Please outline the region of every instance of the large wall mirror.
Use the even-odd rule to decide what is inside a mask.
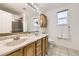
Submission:
[[[14,34],[12,33],[21,33],[19,32],[23,33],[37,31],[39,31],[39,26],[40,28],[38,21],[38,12],[34,9],[32,9],[34,8],[29,5],[23,4],[3,4],[1,5],[6,5],[2,7],[5,9],[0,10],[0,35],[8,33]],[[11,8],[11,6],[13,6],[13,5],[17,7]],[[19,8],[18,10],[18,6],[22,6]],[[10,7],[8,8],[9,5],[11,5]],[[22,10],[19,10],[20,9]],[[5,11],[4,12],[4,10],[5,10]],[[28,15],[28,13],[29,13],[29,14]]]
[[[20,17],[16,15],[10,13],[2,10],[0,10],[0,33],[10,33],[19,32],[23,32],[23,17]]]

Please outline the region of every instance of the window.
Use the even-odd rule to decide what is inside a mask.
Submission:
[[[66,10],[64,10],[57,13],[57,17],[58,25],[68,24],[67,23],[68,13],[68,9]]]
[[[38,18],[34,18],[33,21],[33,25],[35,26],[39,26],[39,23]]]

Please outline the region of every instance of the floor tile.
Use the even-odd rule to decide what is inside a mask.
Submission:
[[[76,50],[64,47],[53,44],[51,43],[53,42],[49,43],[48,52],[47,56],[79,56],[79,50]]]
[[[77,56],[77,54],[75,50],[73,49],[68,49],[69,56]]]

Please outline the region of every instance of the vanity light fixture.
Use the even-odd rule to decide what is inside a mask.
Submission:
[[[32,7],[33,10],[37,12],[38,12],[38,6],[36,4],[32,3],[26,3],[31,7]]]

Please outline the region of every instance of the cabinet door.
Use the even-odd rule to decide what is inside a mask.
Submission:
[[[35,43],[32,43],[28,45],[24,48],[24,56],[35,56]]]
[[[45,47],[46,51],[45,53],[47,54],[48,50],[48,36],[46,36],[45,43],[46,47],[45,45],[46,49]]]
[[[9,54],[8,56],[23,56],[23,49],[20,49],[16,51]]]
[[[38,47],[37,45],[36,52],[36,56],[41,56],[41,45],[39,45]]]
[[[41,39],[37,41],[36,40],[36,44],[35,48],[36,48],[35,50],[36,54],[35,52],[36,56],[41,56]]]
[[[45,38],[46,40],[45,36],[42,40],[42,54],[44,57],[45,53],[45,48],[46,50],[45,43]]]

